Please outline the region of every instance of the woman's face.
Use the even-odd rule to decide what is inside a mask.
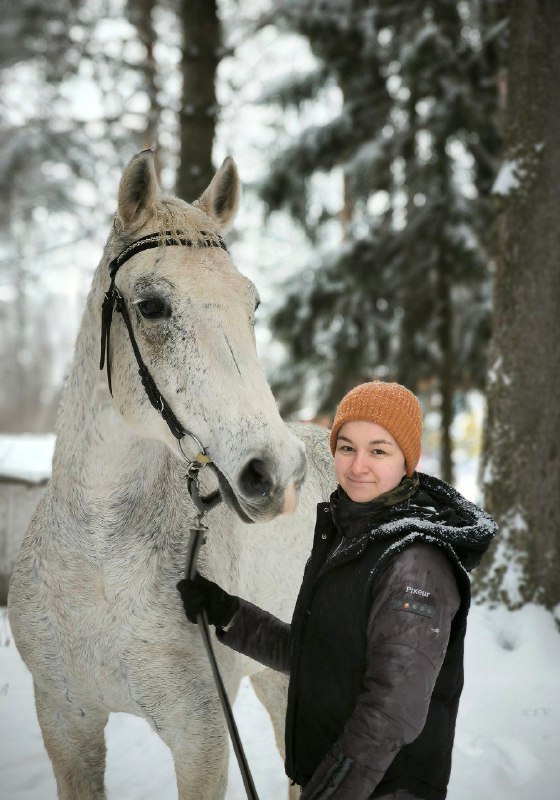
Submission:
[[[404,455],[391,434],[380,425],[365,421],[351,421],[344,424],[339,430],[334,458],[337,481],[351,499],[357,502],[368,502],[396,487],[406,473]]]

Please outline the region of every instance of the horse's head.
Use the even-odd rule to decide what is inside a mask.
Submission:
[[[125,314],[113,314],[110,343],[113,403],[126,422],[138,435],[163,441],[180,457],[179,443],[160,413],[154,408],[142,384],[126,317],[139,353],[161,395],[179,424],[199,439],[219,471],[222,493],[245,520],[264,520],[294,508],[305,468],[304,447],[280,419],[274,399],[257,360],[252,320],[259,298],[253,283],[237,271],[219,236],[232,220],[238,204],[240,185],[234,161],[226,159],[201,197],[191,205],[161,194],[150,151],[143,151],[128,164],[121,179],[117,212],[103,267],[103,289],[109,288],[110,278],[106,262],[122,256],[114,280],[117,302],[125,306]],[[150,249],[130,248],[133,243],[153,233],[155,245]],[[197,451],[193,440],[187,435],[180,444],[191,457]],[[165,246],[166,232],[183,244]]]

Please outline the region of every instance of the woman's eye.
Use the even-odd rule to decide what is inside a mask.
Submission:
[[[167,302],[160,298],[149,298],[140,301],[136,304],[138,309],[144,318],[149,319],[159,319],[169,317],[171,314],[171,308]]]
[[[380,449],[375,449],[370,452],[375,455],[384,455],[385,453],[385,451]]]

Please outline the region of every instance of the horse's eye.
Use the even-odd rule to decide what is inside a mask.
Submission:
[[[171,309],[168,303],[162,299],[153,297],[138,302],[137,307],[144,318],[154,320],[169,317],[171,314]]]

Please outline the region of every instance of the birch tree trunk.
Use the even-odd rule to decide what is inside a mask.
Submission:
[[[532,601],[552,609],[560,603],[558,567],[560,560],[560,100],[560,50],[556,39],[560,26],[560,4],[555,0],[538,0],[534,3],[512,0],[506,129],[507,154],[495,190],[503,189],[503,206],[498,223],[500,253],[495,281],[493,329],[493,353],[488,392],[487,463],[485,473],[486,505],[501,527],[493,552],[479,574],[478,583],[490,598],[504,601],[511,607]]]

